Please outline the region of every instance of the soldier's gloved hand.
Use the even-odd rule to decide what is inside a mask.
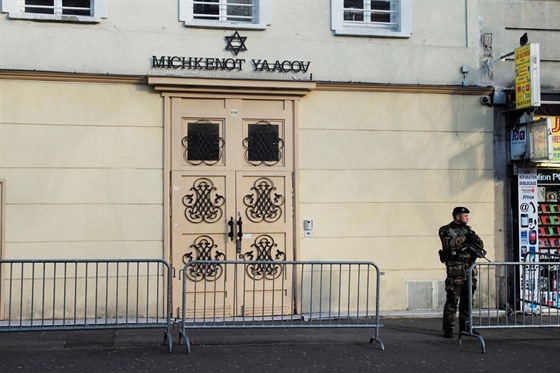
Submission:
[[[466,240],[466,242],[471,243],[476,243],[478,238],[476,234],[473,232],[469,232],[465,234]]]

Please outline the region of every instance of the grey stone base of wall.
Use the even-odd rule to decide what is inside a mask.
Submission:
[[[438,280],[423,280],[421,281],[411,281],[407,282],[407,310],[425,310],[442,309],[445,303],[446,296],[445,289],[445,282]]]
[[[416,310],[394,311],[380,311],[380,318],[384,319],[399,318],[441,318],[443,310],[441,309],[436,309],[432,310]]]

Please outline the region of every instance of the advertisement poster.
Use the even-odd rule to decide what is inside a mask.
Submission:
[[[519,237],[519,255],[520,261],[524,261],[530,263],[536,263],[539,259],[537,254],[538,248],[538,190],[537,185],[538,175],[536,173],[518,174],[518,187]],[[524,272],[520,274],[522,296],[524,300],[530,302],[528,305],[539,302],[538,274],[539,266],[535,264],[525,266]]]
[[[518,126],[511,131],[511,138],[510,142],[511,146],[511,152],[510,150],[512,160],[521,160],[526,159],[528,154],[527,147],[527,125]]]
[[[515,48],[515,76],[516,104],[516,109],[540,106],[540,52],[538,43],[532,43]]]
[[[560,117],[554,116],[535,116],[535,120],[541,119],[545,118],[550,119],[551,124],[552,136],[552,145],[553,151],[552,158],[552,162],[560,162]]]
[[[530,123],[530,160],[535,161],[547,161],[552,160],[553,152],[552,127],[551,123],[552,123],[551,119],[541,118]]]
[[[522,260],[526,257],[528,253],[536,253],[538,246],[538,233],[537,178],[537,173],[531,173],[529,174],[522,174],[518,175],[518,182],[519,204],[518,208],[519,214],[519,229],[520,257]]]

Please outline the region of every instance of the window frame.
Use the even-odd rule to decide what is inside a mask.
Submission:
[[[271,0],[253,0],[256,4],[253,9],[256,13],[257,22],[253,23],[234,21],[206,20],[202,19],[195,19],[193,14],[194,0],[179,0],[179,20],[183,22],[186,27],[218,28],[225,29],[233,29],[240,30],[244,29],[255,30],[265,30],[270,24],[270,8]]]
[[[335,35],[346,36],[375,36],[384,37],[407,38],[411,36],[412,32],[412,0],[398,0],[396,11],[398,15],[397,25],[396,29],[376,27],[367,23],[361,24],[352,24],[344,20],[344,0],[331,0],[331,27]]]
[[[35,21],[71,22],[78,23],[100,23],[102,19],[107,17],[107,0],[92,0],[92,5],[93,15],[89,16],[77,15],[49,14],[37,13],[25,13],[25,0],[1,0],[2,13],[8,13],[8,17],[11,19],[17,19]],[[57,1],[63,1],[61,0],[53,0],[54,5]]]

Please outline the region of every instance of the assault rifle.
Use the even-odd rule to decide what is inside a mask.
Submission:
[[[462,251],[468,250],[475,254],[478,258],[483,258],[490,262],[490,260],[486,258],[487,251],[483,249],[480,245],[470,242],[465,241],[463,245],[463,247]]]

